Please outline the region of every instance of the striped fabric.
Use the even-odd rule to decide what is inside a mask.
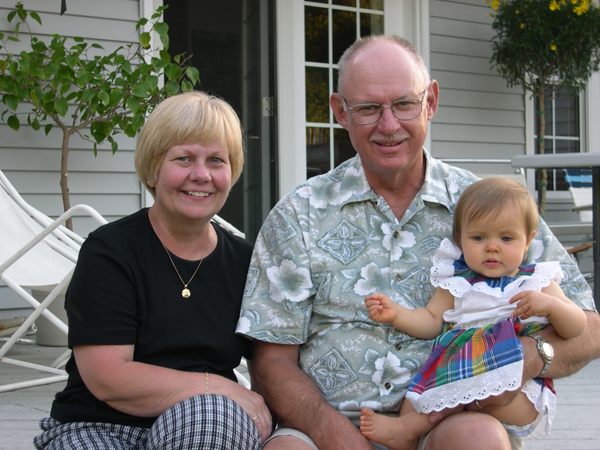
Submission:
[[[41,420],[40,427],[44,432],[34,438],[35,449],[42,450],[181,450],[201,449],[206,450],[257,450],[262,448],[262,442],[253,421],[237,403],[224,396],[209,394],[189,398],[173,406],[163,413],[149,429],[118,424],[87,422],[73,422],[63,424],[49,417]]]
[[[564,169],[565,180],[570,188],[592,188],[592,169]]]

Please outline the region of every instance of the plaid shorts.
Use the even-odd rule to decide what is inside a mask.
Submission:
[[[238,404],[224,396],[208,394],[189,398],[173,406],[159,416],[151,428],[138,427],[106,423],[84,422],[73,422],[62,424],[51,417],[40,420],[40,428],[44,431],[33,439],[37,450],[96,450],[100,449],[115,450],[187,450],[191,449],[222,450],[252,450],[262,448],[262,443],[258,432],[252,420]]]

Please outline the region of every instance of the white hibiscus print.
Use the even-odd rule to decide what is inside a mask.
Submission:
[[[411,372],[407,369],[400,366],[400,360],[394,355],[388,352],[388,356],[379,358],[375,362],[375,371],[372,376],[372,380],[380,389],[382,395],[388,395],[393,389],[394,385],[402,385],[408,382],[411,377]],[[389,388],[385,388],[385,382],[382,386],[382,379],[385,372],[386,378],[386,383],[390,382]]]
[[[310,274],[308,269],[302,267],[298,268],[294,262],[285,258],[279,267],[273,265],[265,270],[270,283],[269,293],[272,300],[279,303],[286,299],[296,303],[304,300],[310,295],[309,289],[313,286],[310,280]]]
[[[413,247],[416,243],[416,237],[412,232],[406,231],[399,231],[399,235],[396,239],[392,236],[396,229],[389,223],[385,223],[380,226],[384,236],[382,243],[383,246],[386,250],[391,251],[391,260],[394,261],[399,260],[403,253],[404,249]]]
[[[387,280],[387,275],[391,268],[380,268],[374,262],[362,267],[360,273],[362,279],[358,280],[354,287],[354,292],[358,295],[364,296],[372,294],[375,292],[382,292],[386,289],[386,285],[389,285],[389,280]]]

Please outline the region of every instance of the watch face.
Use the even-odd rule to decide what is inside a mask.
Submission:
[[[542,349],[549,359],[552,359],[554,355],[553,347],[548,343],[547,342],[542,344]]]

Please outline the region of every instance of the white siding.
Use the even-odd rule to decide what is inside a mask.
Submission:
[[[491,25],[490,9],[483,0],[430,0],[430,68],[432,76],[440,84],[440,106],[431,126],[432,152],[438,158],[510,159],[514,155],[525,153],[525,109],[522,90],[518,88],[508,88],[506,83],[490,65],[491,40],[494,35]],[[514,173],[509,164],[476,164],[454,163],[477,173]]]

